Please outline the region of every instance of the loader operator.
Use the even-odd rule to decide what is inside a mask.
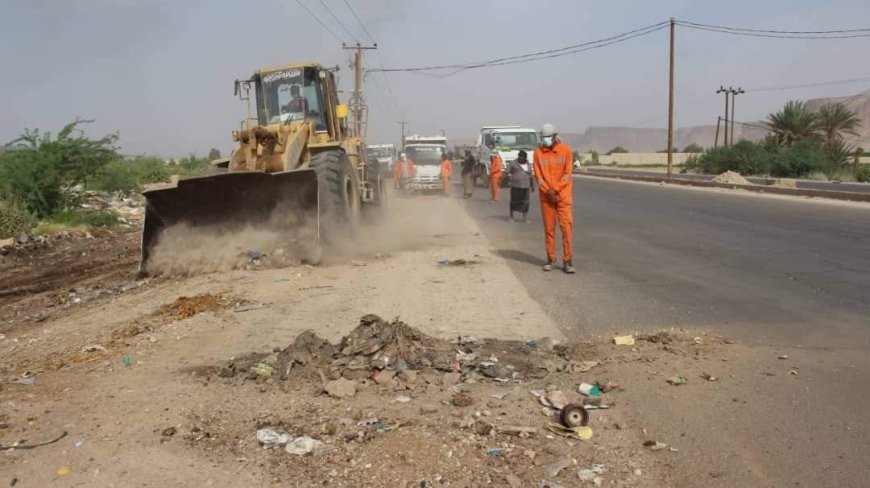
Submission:
[[[443,189],[443,196],[449,196],[449,189],[450,179],[452,175],[452,162],[448,154],[445,152],[442,157],[441,161],[440,172],[440,176],[442,181]]]
[[[500,186],[502,177],[503,161],[498,152],[493,152],[491,156],[490,173],[490,179],[491,203],[497,203],[500,195]]]
[[[552,271],[556,256],[555,229],[557,219],[562,236],[564,271],[570,275],[576,272],[572,259],[572,243],[573,221],[572,207],[573,191],[573,154],[571,148],[559,139],[555,127],[551,124],[544,124],[541,131],[542,143],[534,152],[534,174],[538,182],[541,207],[545,233],[545,245],[547,256],[547,261],[543,268],[544,271]]]
[[[393,170],[393,174],[395,182],[395,187],[398,189],[409,189],[411,181],[414,178],[416,171],[412,160],[408,159],[405,153],[401,153],[399,158],[394,165]]]
[[[287,104],[283,106],[281,110],[282,114],[287,114],[300,113],[303,119],[308,116],[309,107],[307,99],[300,94],[300,89],[299,85],[293,85],[290,89],[291,96],[293,97]]]

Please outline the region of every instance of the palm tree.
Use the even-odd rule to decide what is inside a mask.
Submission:
[[[788,147],[794,144],[795,142],[815,135],[817,126],[817,115],[807,109],[806,104],[802,101],[788,101],[781,111],[769,115],[765,124],[772,133],[779,144]]]
[[[818,130],[824,139],[825,143],[829,148],[833,147],[836,141],[842,141],[843,134],[858,135],[857,130],[861,124],[861,120],[855,113],[850,110],[842,103],[829,103],[822,106],[818,113]]]

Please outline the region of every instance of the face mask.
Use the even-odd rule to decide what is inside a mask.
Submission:
[[[553,136],[544,136],[543,139],[543,145],[547,147],[551,147],[553,144],[554,139]]]

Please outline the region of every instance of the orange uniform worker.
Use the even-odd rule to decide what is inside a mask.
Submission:
[[[573,153],[570,147],[559,139],[555,127],[551,124],[544,124],[541,131],[542,143],[534,152],[534,173],[539,185],[539,191],[545,234],[545,245],[547,256],[547,263],[543,266],[543,271],[552,271],[556,256],[555,229],[557,219],[562,235],[564,269],[566,273],[572,274],[576,272],[572,260],[573,255],[572,248],[573,217],[572,212],[573,186]]]
[[[412,160],[408,159],[405,153],[401,153],[399,159],[394,163],[393,170],[393,175],[395,182],[395,188],[406,188],[411,180],[415,177],[416,171]]]
[[[443,187],[443,196],[449,196],[449,189],[450,179],[452,175],[452,162],[447,153],[445,153],[442,157],[440,169],[440,176],[442,181]]]
[[[502,172],[504,164],[502,159],[498,153],[494,152],[491,156],[490,175],[490,179],[491,203],[497,203],[500,195],[500,187],[502,176]]]

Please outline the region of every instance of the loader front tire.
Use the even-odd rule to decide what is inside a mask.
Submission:
[[[310,165],[317,175],[321,218],[321,222],[325,231],[324,238],[328,241],[335,236],[336,231],[343,229],[353,230],[358,226],[360,218],[360,190],[357,172],[344,151],[340,150],[325,150],[312,155]]]

